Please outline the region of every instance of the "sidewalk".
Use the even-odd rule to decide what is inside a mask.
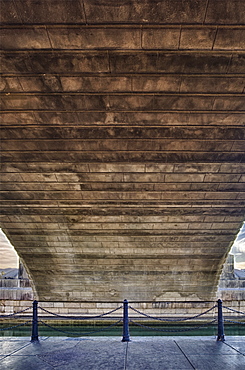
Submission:
[[[134,370],[187,370],[191,369],[204,370],[245,370],[245,336],[226,337],[226,342],[217,342],[214,337],[179,337],[133,337],[131,342],[122,343],[120,337],[98,337],[78,338],[56,337],[41,337],[39,343],[31,343],[29,337],[0,337],[0,370],[48,370],[52,369],[67,370]]]

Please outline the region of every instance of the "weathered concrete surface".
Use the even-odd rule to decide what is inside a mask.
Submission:
[[[222,265],[244,218],[244,40],[244,1],[213,0],[207,1],[126,1],[122,2],[89,0],[79,1],[9,1],[1,1],[2,29],[2,167],[2,212],[1,225],[24,262],[35,284],[37,297],[42,300],[84,301],[146,300],[183,299],[210,299],[214,297]]]
[[[6,369],[21,370],[28,369],[32,370],[36,368],[45,370],[57,368],[64,370],[73,368],[74,370],[84,368],[92,370],[103,369],[109,370],[114,369],[128,370],[132,369],[143,370],[147,369],[186,370],[198,369],[205,370],[213,369],[224,370],[228,370],[233,369],[240,370],[244,369],[245,361],[245,354],[244,337],[229,337],[226,342],[218,342],[212,337],[135,337],[132,342],[122,343],[118,337],[109,337],[79,338],[74,340],[74,338],[57,337],[41,338],[40,343],[31,343],[29,338],[8,338],[0,339],[1,354],[0,359],[1,368]]]

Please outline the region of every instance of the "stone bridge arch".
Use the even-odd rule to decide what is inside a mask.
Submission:
[[[97,301],[180,299],[213,299],[223,263],[244,219],[244,1],[214,0],[129,1],[61,0],[37,1],[31,0],[23,2],[9,0],[2,2],[2,81],[1,85],[2,119],[2,207],[1,226],[24,262],[35,284],[38,298],[42,300]]]

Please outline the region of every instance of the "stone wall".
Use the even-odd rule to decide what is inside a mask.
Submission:
[[[20,311],[24,308],[29,307],[34,298],[33,295],[33,291],[31,287],[29,279],[0,279],[0,314],[9,314]]]
[[[223,269],[217,293],[217,299],[221,298],[224,305],[239,311],[245,312],[245,277],[243,277],[243,270],[234,270],[234,259],[233,255],[229,255]],[[9,314],[20,311],[31,306],[34,296],[29,279],[0,279],[0,312],[3,314]],[[137,302],[129,302],[133,307],[150,315],[161,316],[159,315],[170,316],[176,315],[183,316],[192,316],[205,311],[217,302],[196,302],[189,299],[179,301],[175,299],[171,301]],[[65,315],[100,315],[116,308],[123,304],[119,301],[117,302],[39,302],[39,306],[56,314]],[[115,316],[121,315],[122,309],[112,314]],[[31,311],[27,310],[23,315],[30,315]],[[138,315],[130,310],[130,316]],[[47,316],[44,310],[41,315]]]

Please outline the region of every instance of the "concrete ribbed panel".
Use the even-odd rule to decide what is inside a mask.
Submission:
[[[20,5],[20,1],[2,1],[2,78],[1,82],[2,150],[2,205],[1,226],[27,267],[35,286],[38,299],[54,301],[120,301],[124,299],[146,301],[172,299],[214,299],[221,268],[244,219],[244,88],[245,68],[244,59],[244,1],[161,1],[139,1],[123,2],[120,7],[113,1],[30,1]]]

